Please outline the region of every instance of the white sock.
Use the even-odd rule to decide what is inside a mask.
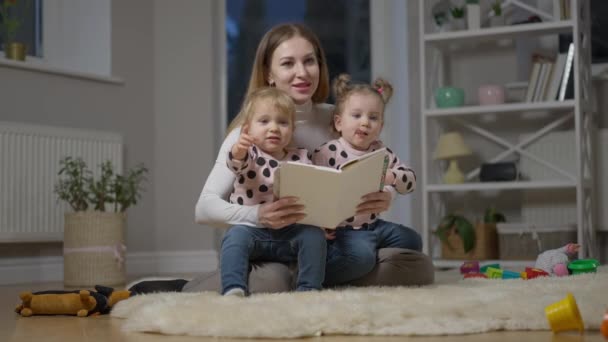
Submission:
[[[236,287],[229,290],[225,293],[224,292],[224,296],[229,296],[244,297],[245,295],[245,291],[241,288]]]

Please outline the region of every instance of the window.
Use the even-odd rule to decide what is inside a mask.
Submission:
[[[5,4],[10,0],[0,0],[0,5],[8,10],[8,16],[11,18],[20,18],[19,22],[19,26],[16,30],[16,34],[15,41],[26,43],[27,49],[27,55],[32,56],[41,57],[42,51],[42,0],[17,1],[16,6],[6,7]],[[7,40],[6,32],[3,29],[0,38],[0,46],[4,51],[4,44]],[[6,18],[2,17],[0,20],[0,24],[3,28]]]
[[[111,76],[111,0],[61,0],[45,1],[43,7],[42,0],[19,0],[19,4],[25,6],[29,2],[31,7],[23,8],[27,29],[20,33],[27,41],[30,58],[26,59],[25,63],[46,68],[63,71],[102,76]],[[0,0],[3,3],[10,0]],[[20,6],[17,10],[23,10]],[[30,48],[35,46],[35,50]]]
[[[340,73],[346,72],[352,75],[354,79],[361,81],[369,81],[371,72],[370,61],[370,0],[289,0],[226,0],[226,15],[227,83],[227,118],[229,122],[236,116],[246,91],[257,46],[264,33],[273,26],[285,22],[301,22],[311,28],[318,35],[326,55],[331,80]]]

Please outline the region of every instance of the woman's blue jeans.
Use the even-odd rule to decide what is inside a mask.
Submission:
[[[362,277],[373,270],[377,262],[377,250],[381,248],[404,248],[418,251],[422,251],[422,240],[419,234],[413,229],[394,223],[378,219],[367,227],[356,230],[349,228],[337,228],[336,233],[336,238],[328,242],[327,261],[324,285],[330,287],[340,285]]]
[[[295,224],[281,229],[259,228],[241,225],[231,227],[224,236],[221,248],[220,265],[222,294],[233,288],[240,288],[248,292],[248,277],[250,269],[250,261],[275,261],[287,263],[298,262],[298,277],[296,286],[298,291],[304,291],[322,289],[325,273],[327,246],[324,231],[317,227],[307,225]]]

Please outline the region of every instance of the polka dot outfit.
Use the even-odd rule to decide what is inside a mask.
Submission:
[[[245,205],[251,205],[262,204],[274,201],[273,190],[274,174],[281,161],[296,161],[311,165],[310,157],[306,149],[296,148],[288,148],[285,156],[282,160],[278,160],[254,146],[251,146],[244,160],[237,160],[233,158],[231,152],[228,153],[227,164],[228,168],[234,172],[236,176],[233,187],[233,191],[230,196],[230,203]]]
[[[326,166],[339,169],[341,165],[350,160],[384,147],[383,143],[378,140],[372,143],[367,151],[360,151],[356,149],[342,137],[323,144],[314,151],[312,160],[315,165]],[[410,168],[402,164],[399,159],[391,150],[387,148],[389,155],[389,167],[387,172],[392,172],[395,177],[394,184],[385,184],[385,191],[389,187],[393,187],[401,194],[405,194],[413,191],[416,186],[416,177],[414,171]],[[355,228],[353,229],[365,228],[378,219],[379,214],[373,214],[369,215],[359,215],[348,219],[339,224],[338,227]]]

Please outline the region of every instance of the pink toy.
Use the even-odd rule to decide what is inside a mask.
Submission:
[[[479,273],[480,269],[480,266],[478,261],[467,261],[462,264],[460,268],[460,273],[462,274],[475,273]]]
[[[535,267],[543,270],[551,275],[560,276],[565,276],[569,274],[567,267],[567,264],[571,261],[575,259],[580,248],[580,244],[570,243],[560,248],[546,251],[540,254],[536,260]]]
[[[504,87],[500,85],[488,84],[487,85],[483,85],[478,88],[478,101],[480,105],[492,105],[501,104],[505,102],[505,94]]]

